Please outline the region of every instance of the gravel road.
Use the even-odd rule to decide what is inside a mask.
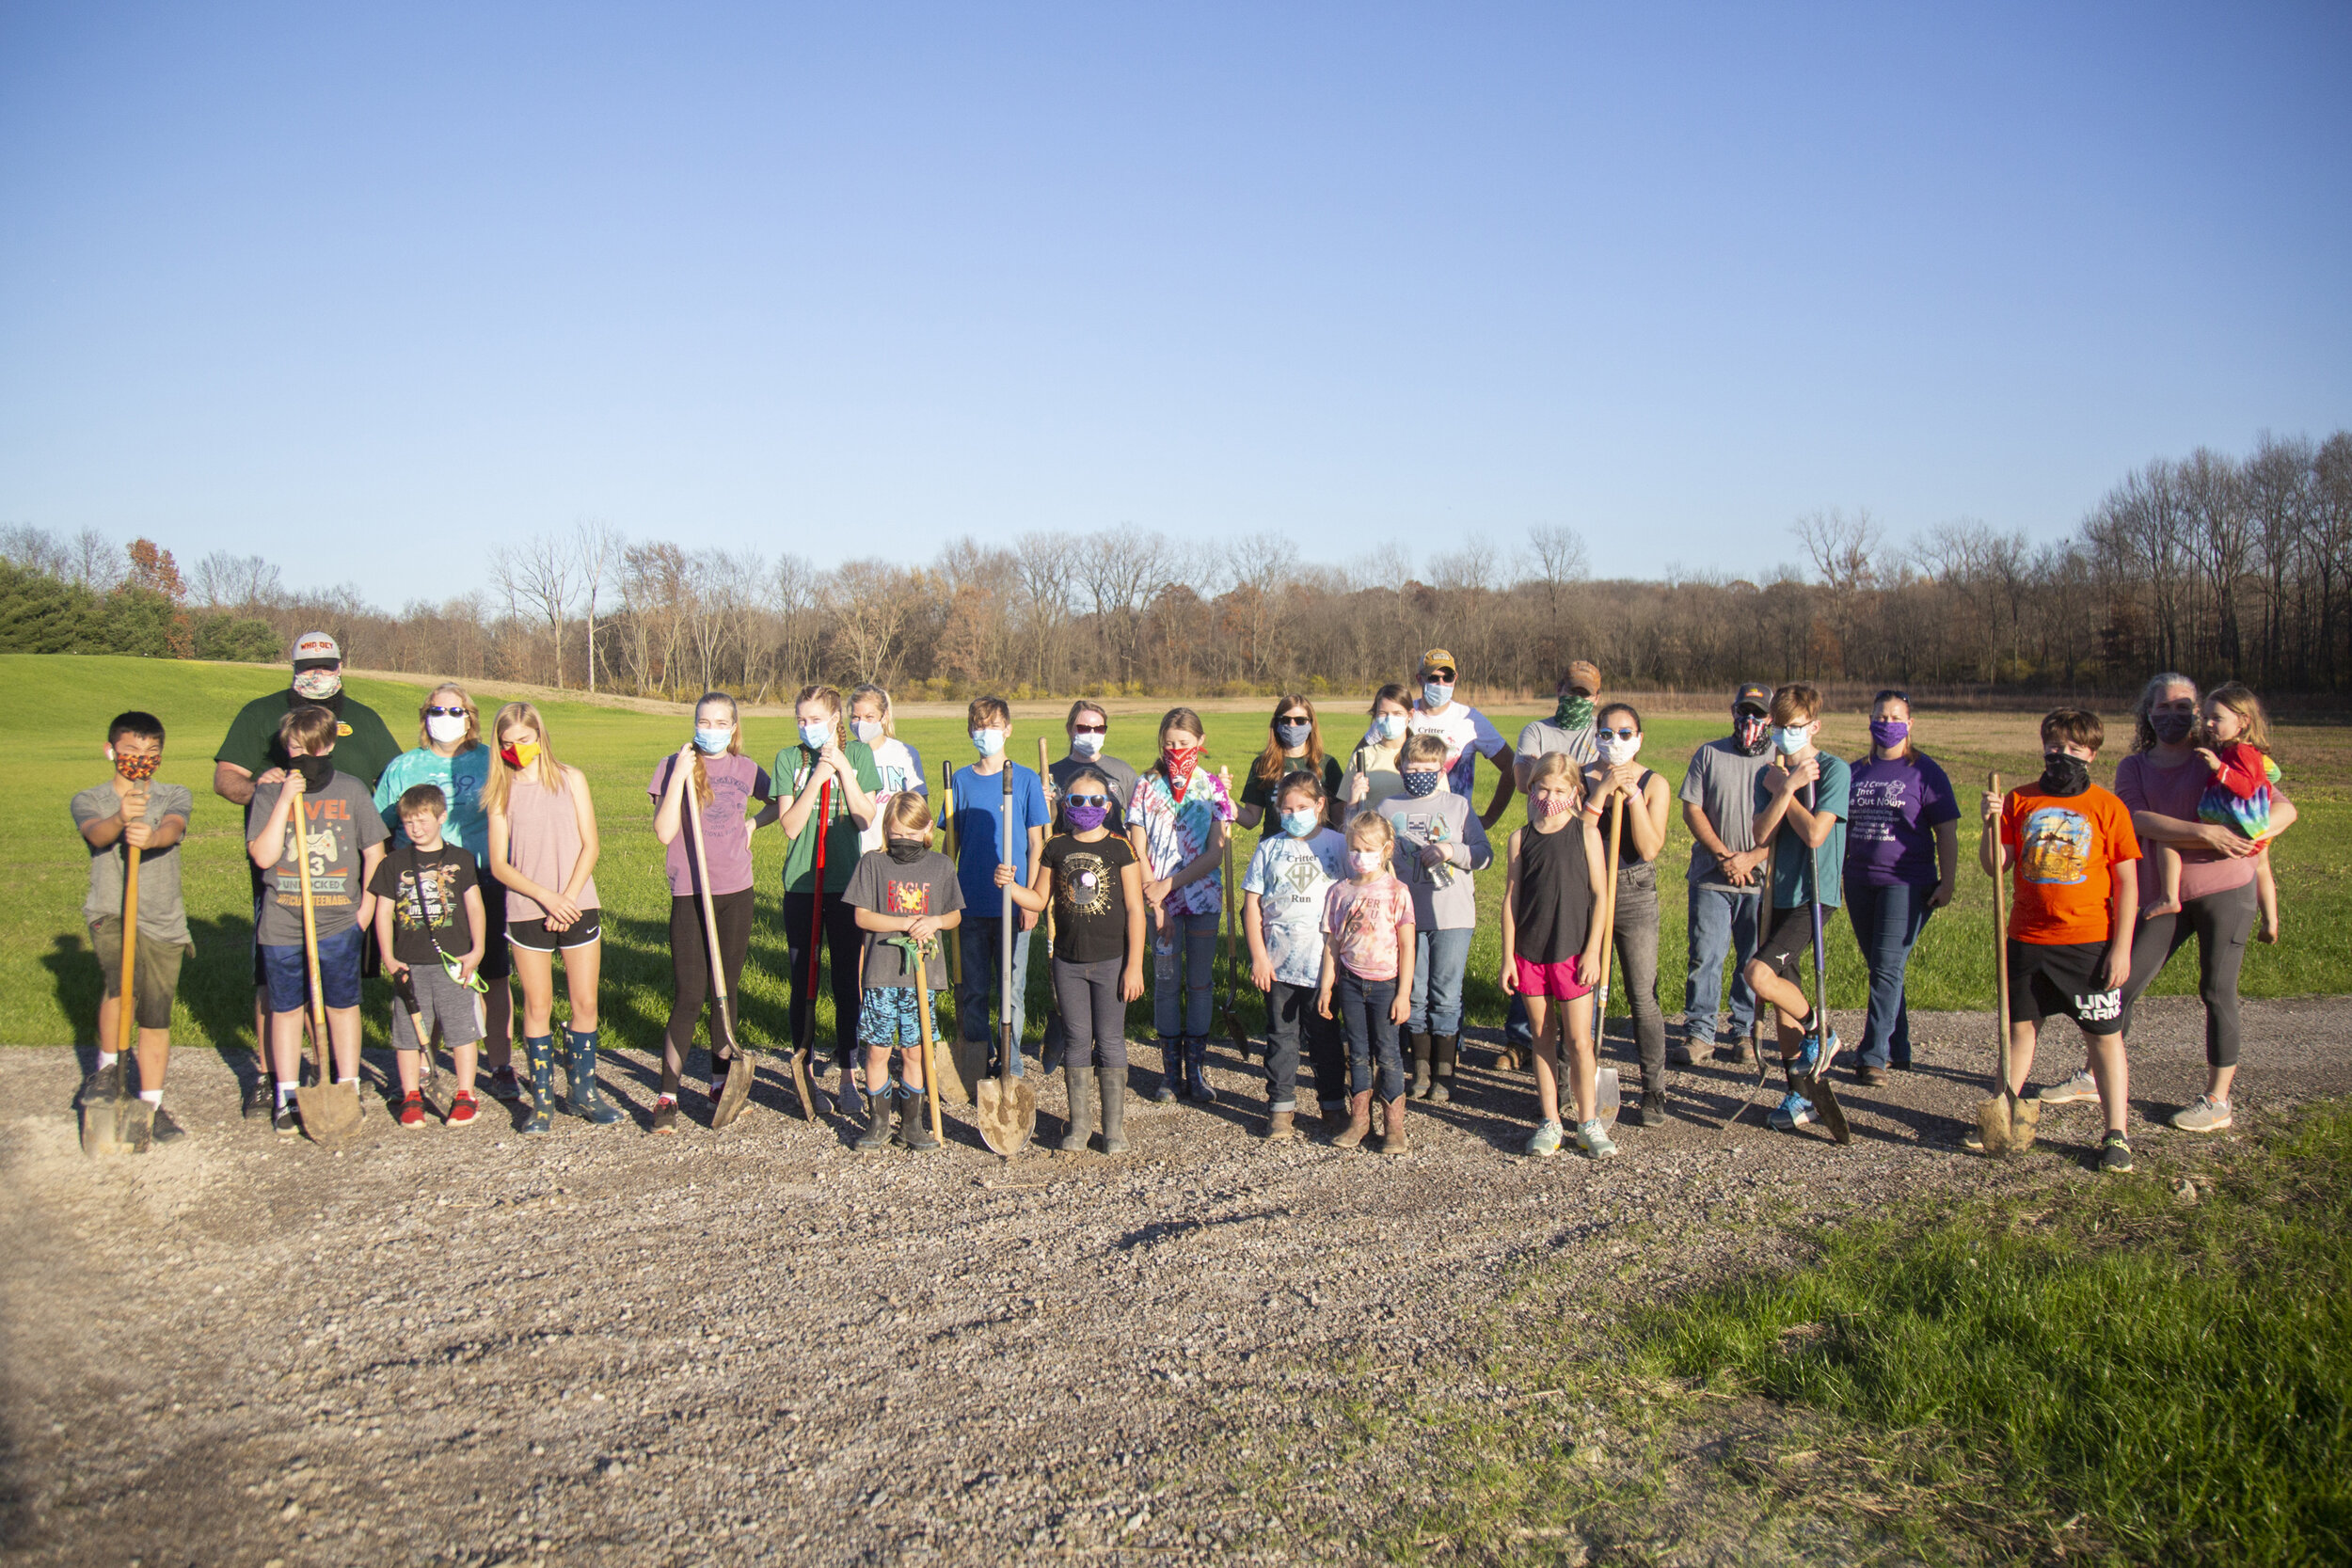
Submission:
[[[0,1051],[0,1151],[13,1200],[0,1218],[0,1560],[34,1563],[966,1562],[1015,1558],[1344,1560],[1362,1553],[1354,1527],[1422,1481],[1378,1460],[1274,1512],[1247,1478],[1274,1456],[1309,1472],[1336,1392],[1476,1391],[1475,1323],[1531,1261],[1557,1265],[1587,1312],[1790,1254],[1783,1228],[1746,1223],[1785,1204],[1828,1218],[1920,1191],[1963,1196],[2019,1181],[2082,1182],[2096,1107],[2055,1109],[2042,1123],[2050,1147],[2008,1168],[1962,1154],[1959,1120],[1984,1092],[1986,1016],[1919,1015],[1919,1069],[1882,1090],[1845,1086],[1854,1144],[1711,1126],[1754,1082],[1713,1065],[1676,1072],[1674,1126],[1623,1132],[1615,1163],[1519,1158],[1533,1106],[1529,1079],[1469,1067],[1457,1103],[1414,1116],[1414,1152],[1401,1159],[1259,1141],[1263,1083],[1228,1051],[1213,1061],[1216,1107],[1131,1105],[1129,1156],[990,1155],[963,1124],[942,1154],[855,1153],[839,1123],[800,1123],[771,1065],[745,1118],[723,1133],[645,1136],[651,1063],[610,1055],[604,1078],[640,1120],[601,1131],[560,1117],[550,1138],[519,1138],[493,1112],[469,1131],[400,1131],[374,1100],[361,1145],[336,1156],[238,1119],[230,1064],[192,1051],[174,1064],[170,1103],[192,1135],[137,1160],[85,1161],[68,1105],[81,1068],[64,1048]],[[2316,1000],[2249,1004],[2243,1101],[2266,1107],[2352,1089],[2352,1006]],[[2135,1114],[2156,1119],[2201,1087],[2201,1020],[2191,1001],[2153,1001],[2135,1037]],[[1059,1078],[1040,1081],[1040,1137],[1059,1140]],[[2185,1146],[2187,1135],[2135,1125],[2142,1155]]]

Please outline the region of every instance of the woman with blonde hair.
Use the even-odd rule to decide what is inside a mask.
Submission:
[[[530,702],[514,702],[500,709],[492,728],[500,765],[491,769],[484,793],[491,871],[507,891],[507,939],[524,999],[523,1040],[532,1080],[532,1112],[524,1132],[548,1132],[553,1105],[553,962],[562,952],[571,1015],[565,1031],[569,1111],[598,1126],[616,1122],[621,1114],[601,1101],[596,1083],[597,990],[600,974],[600,911],[593,874],[601,849],[595,812],[585,773],[556,759],[541,712]]]
[[[812,942],[820,892],[816,872],[818,840],[826,847],[822,894],[825,953],[834,1010],[834,1050],[842,1067],[842,1102],[854,1106],[857,1030],[862,1001],[858,970],[864,943],[853,909],[842,898],[863,852],[865,833],[881,819],[874,800],[883,787],[873,749],[850,734],[849,707],[833,686],[813,684],[802,688],[794,701],[799,737],[777,752],[771,772],[777,797],[759,820],[781,820],[787,842],[783,879],[791,1039],[815,1054]]]
[[[920,750],[896,736],[892,700],[888,689],[870,682],[858,685],[849,694],[850,728],[853,737],[866,745],[872,752],[880,784],[873,800],[874,815],[862,839],[866,853],[884,847],[884,817],[891,796],[906,791],[929,798]]]

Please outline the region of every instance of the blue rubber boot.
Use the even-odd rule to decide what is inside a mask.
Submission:
[[[550,1130],[554,1098],[552,1084],[554,1044],[553,1036],[525,1037],[522,1041],[531,1082],[532,1103],[531,1115],[522,1130],[526,1133],[545,1133]]]
[[[596,1031],[578,1032],[566,1028],[568,1108],[571,1113],[595,1125],[611,1125],[624,1119],[621,1112],[602,1100],[596,1082],[597,1040]]]

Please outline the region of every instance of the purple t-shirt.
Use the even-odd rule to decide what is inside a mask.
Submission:
[[[707,807],[690,799],[686,810],[700,809],[704,839],[709,859],[710,889],[714,895],[744,891],[755,883],[753,862],[745,822],[747,801],[773,797],[768,773],[747,756],[723,754],[705,759],[713,797]],[[682,814],[679,833],[666,847],[665,871],[672,896],[690,896],[696,893],[691,865],[691,828]],[[647,790],[658,809],[677,760],[675,752],[661,760]]]
[[[2168,768],[2157,764],[2150,752],[2125,755],[2117,768],[2115,791],[2129,811],[2149,813],[2191,823],[2199,822],[2199,803],[2214,774],[2193,753],[2183,766]],[[2230,858],[2202,846],[2170,845],[2181,856],[2180,894],[2185,902],[2246,885],[2255,878],[2256,862],[2252,857]],[[2163,879],[2151,869],[2141,874],[2139,893],[2143,906],[2160,898]],[[2275,783],[2270,784],[2275,799],[2287,799],[2284,791]],[[2153,834],[2142,833],[2143,843],[2152,849],[2157,842]]]
[[[1947,775],[1931,758],[1869,760],[1853,765],[1845,872],[1846,879],[1871,887],[1931,886],[1940,880],[1935,855],[1935,828],[1957,820],[1960,814]]]

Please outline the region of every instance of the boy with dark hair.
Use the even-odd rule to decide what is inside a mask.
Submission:
[[[2030,1076],[2040,1023],[2053,1013],[2074,1019],[2085,1037],[2106,1122],[2097,1168],[2122,1174],[2134,1168],[2125,1129],[2128,1110],[2122,990],[2130,976],[2132,942],[2138,907],[2138,845],[2129,811],[2115,794],[2090,782],[2089,768],[2104,742],[2104,727],[2095,713],[2058,708],[2041,722],[2045,768],[2037,782],[1983,800],[1979,859],[1987,874],[1998,877],[2014,868],[2014,899],[2006,939],[2012,1088],[2021,1089]],[[1963,1140],[1972,1149],[1982,1147],[1973,1128]]]
[[[386,854],[370,878],[368,890],[375,899],[373,931],[395,998],[390,1037],[395,1051],[402,1099],[396,1117],[405,1129],[422,1125],[425,1112],[420,1085],[420,1053],[429,1051],[437,1023],[454,1063],[457,1086],[444,1122],[455,1128],[472,1124],[478,1110],[473,1090],[483,1027],[478,997],[487,987],[476,976],[485,946],[486,920],[475,860],[468,849],[448,844],[441,833],[448,801],[438,785],[420,783],[398,797],[397,811],[405,842]]]
[[[1790,1087],[1770,1119],[1781,1131],[1793,1131],[1815,1120],[1816,1108],[1800,1087],[1825,1075],[1838,1044],[1828,1019],[1812,1021],[1803,974],[1815,942],[1813,905],[1821,905],[1824,922],[1839,905],[1851,773],[1846,761],[1817,749],[1821,697],[1812,686],[1790,682],[1774,690],[1770,712],[1774,758],[1756,779],[1753,832],[1756,845],[1770,846],[1771,923],[1745,972],[1749,986],[1760,1000],[1775,1008],[1780,1052]]]
[[[119,1086],[124,1070],[116,1053],[126,990],[135,1013],[138,1096],[153,1106],[151,1137],[169,1141],[183,1132],[160,1108],[169,1049],[169,1024],[180,970],[192,946],[184,914],[179,849],[192,815],[193,793],[183,785],[151,782],[163,755],[165,727],[154,715],[134,710],[118,715],[109,725],[104,753],[114,769],[108,780],[73,795],[69,809],[89,852],[89,886],[84,911],[105,982],[98,1018],[99,1047],[96,1069],[84,1086],[81,1099],[102,1098]],[[139,854],[139,899],[134,969],[127,987],[121,970],[126,855]]]
[[[356,1085],[359,1067],[361,957],[374,895],[367,890],[389,834],[367,784],[332,767],[339,721],[326,707],[303,705],[283,715],[278,742],[293,764],[282,782],[258,784],[247,810],[249,859],[262,872],[265,887],[257,930],[270,1015],[270,1046],[276,1083],[275,1129],[289,1136],[299,1129],[293,1094],[299,1081],[302,1023],[310,990],[303,923],[302,880],[295,855],[307,855],[322,990],[337,1083]]]

